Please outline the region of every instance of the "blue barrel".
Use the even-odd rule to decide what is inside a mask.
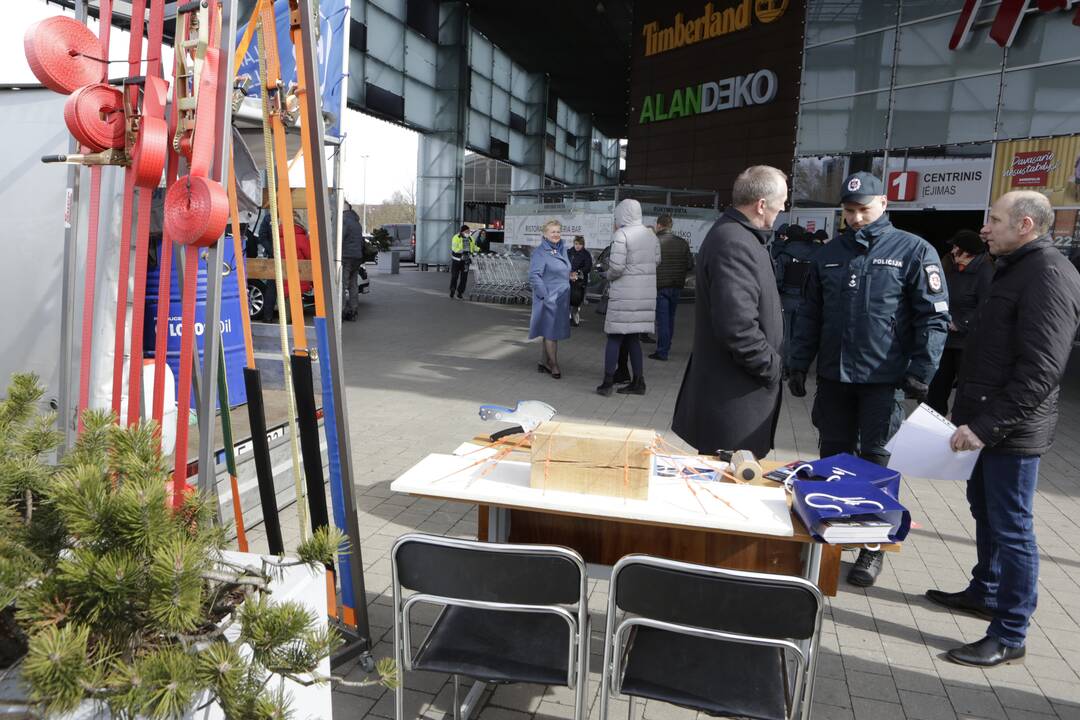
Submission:
[[[241,302],[232,238],[227,234],[221,242],[222,284],[220,321],[230,405],[234,406],[246,403],[246,389],[243,376],[246,359],[241,312],[247,312],[246,302]],[[181,253],[176,253],[173,259],[168,322],[168,332],[166,360],[178,382],[182,319],[182,287],[179,281],[177,267]],[[155,352],[159,272],[156,266],[148,271],[144,334],[144,357],[153,359]],[[195,330],[200,363],[202,363],[205,331],[206,279],[206,261],[200,258],[196,291]],[[216,382],[216,378],[203,378],[203,382]],[[246,301],[246,288],[243,296]],[[161,251],[159,244],[158,257]]]

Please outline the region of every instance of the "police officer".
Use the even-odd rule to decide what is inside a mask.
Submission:
[[[780,293],[784,322],[784,356],[791,344],[791,334],[794,317],[802,299],[806,279],[812,260],[820,248],[812,241],[812,237],[801,225],[793,224],[786,229],[787,241],[776,256],[775,267],[778,289]]]
[[[841,202],[847,229],[819,250],[809,269],[804,298],[795,320],[789,358],[789,389],[796,398],[805,396],[806,373],[816,356],[818,383],[811,417],[819,432],[821,457],[848,452],[884,466],[890,457],[884,446],[903,418],[901,395],[923,401],[946,341],[949,318],[948,294],[937,254],[926,240],[893,227],[885,211],[887,203],[883,182],[871,174],[859,171],[844,180]],[[872,586],[881,570],[882,553],[863,550],[848,576],[850,584]]]
[[[471,235],[471,229],[466,225],[462,225],[458,233],[451,238],[451,264],[450,299],[454,298],[456,292],[457,297],[461,299],[467,283],[470,260],[470,254],[479,251]]]

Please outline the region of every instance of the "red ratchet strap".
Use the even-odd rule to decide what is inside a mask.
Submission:
[[[92,366],[93,323],[96,283],[97,250],[100,221],[100,193],[103,167],[91,166],[90,204],[88,210],[88,234],[86,254],[80,360],[80,384],[79,389],[77,431],[81,433],[83,429],[83,413],[89,406],[90,373]],[[112,0],[101,0],[99,16],[100,40],[98,51],[102,61],[109,59],[112,10]],[[108,62],[101,62],[98,68],[98,79],[104,81],[108,79]],[[123,141],[123,98],[121,93],[120,104],[121,144]]]
[[[217,89],[220,82],[220,50],[209,46],[200,74],[198,98],[196,107],[190,171],[188,175],[177,179],[166,194],[164,213],[165,232],[173,241],[185,246],[185,271],[182,298],[182,316],[176,442],[172,496],[173,506],[179,508],[187,491],[187,444],[195,337],[194,327],[199,253],[199,248],[211,246],[219,240],[227,225],[229,210],[227,193],[220,183],[208,177],[211,170],[216,143]],[[215,45],[218,0],[211,0],[209,10],[209,45]],[[217,272],[218,268],[207,268],[207,272]],[[208,324],[216,321],[207,317]],[[188,21],[187,30],[193,29]]]
[[[133,213],[136,173],[130,165],[125,172],[122,212],[116,311],[112,383],[112,410],[119,423],[123,389],[122,385],[130,262]],[[132,6],[128,63],[128,77],[140,75],[141,57],[146,0],[133,0]],[[138,107],[138,85],[126,85],[124,90],[128,109],[135,111]]]
[[[107,32],[103,29],[101,42],[88,28],[73,18],[66,16],[54,16],[40,21],[30,26],[24,36],[24,53],[34,75],[48,88],[61,94],[70,94],[80,87],[100,81],[103,77],[102,61],[108,57],[98,58],[100,52],[107,49]],[[106,1],[110,6],[107,11],[111,18],[111,2]],[[103,6],[102,15],[106,14]]]
[[[169,317],[171,313],[171,280],[173,256],[172,240],[169,227],[164,227],[158,258],[159,277],[158,294],[158,314],[156,322],[154,365],[154,382],[152,398],[152,417],[158,424],[159,434],[164,412],[164,389]],[[169,142],[166,175],[166,191],[170,190],[175,181],[178,173],[179,155]],[[178,114],[176,103],[171,106],[169,138],[173,136]]]
[[[168,84],[161,76],[161,54],[165,0],[150,0],[148,48],[142,110],[132,161],[136,185],[141,188],[138,213],[130,348],[127,425],[139,423],[141,413],[144,320],[152,193],[159,184],[169,150],[168,125],[164,118]],[[158,312],[163,312],[163,306],[159,297]],[[164,311],[167,315],[168,305],[167,296]]]
[[[73,137],[92,152],[99,152],[108,148],[124,148],[125,122],[122,91],[105,83],[96,83],[83,86],[72,93],[65,104],[64,113],[65,122]]]
[[[75,139],[92,153],[124,146],[123,94],[106,84],[112,12],[112,0],[100,0],[100,38],[96,38],[88,28],[70,17],[54,16],[33,24],[24,35],[24,50],[29,64],[36,77],[47,87],[62,94],[73,94],[65,106],[65,121]],[[83,412],[88,408],[93,336],[93,321],[102,170],[101,165],[92,165],[82,320],[77,430],[81,433],[83,428]]]

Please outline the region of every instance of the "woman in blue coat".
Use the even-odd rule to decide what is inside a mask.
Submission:
[[[570,263],[566,249],[561,240],[561,223],[552,219],[543,225],[543,241],[532,251],[529,277],[533,295],[529,339],[543,337],[541,360],[537,371],[549,373],[556,379],[562,378],[557,359],[557,342],[570,336],[569,310],[570,290]]]

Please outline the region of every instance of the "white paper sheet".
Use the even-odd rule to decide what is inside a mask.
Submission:
[[[966,480],[970,477],[980,451],[953,452],[949,443],[956,428],[951,422],[923,403],[905,420],[898,431],[886,445],[886,449],[892,454],[888,467],[911,477],[946,480]]]

